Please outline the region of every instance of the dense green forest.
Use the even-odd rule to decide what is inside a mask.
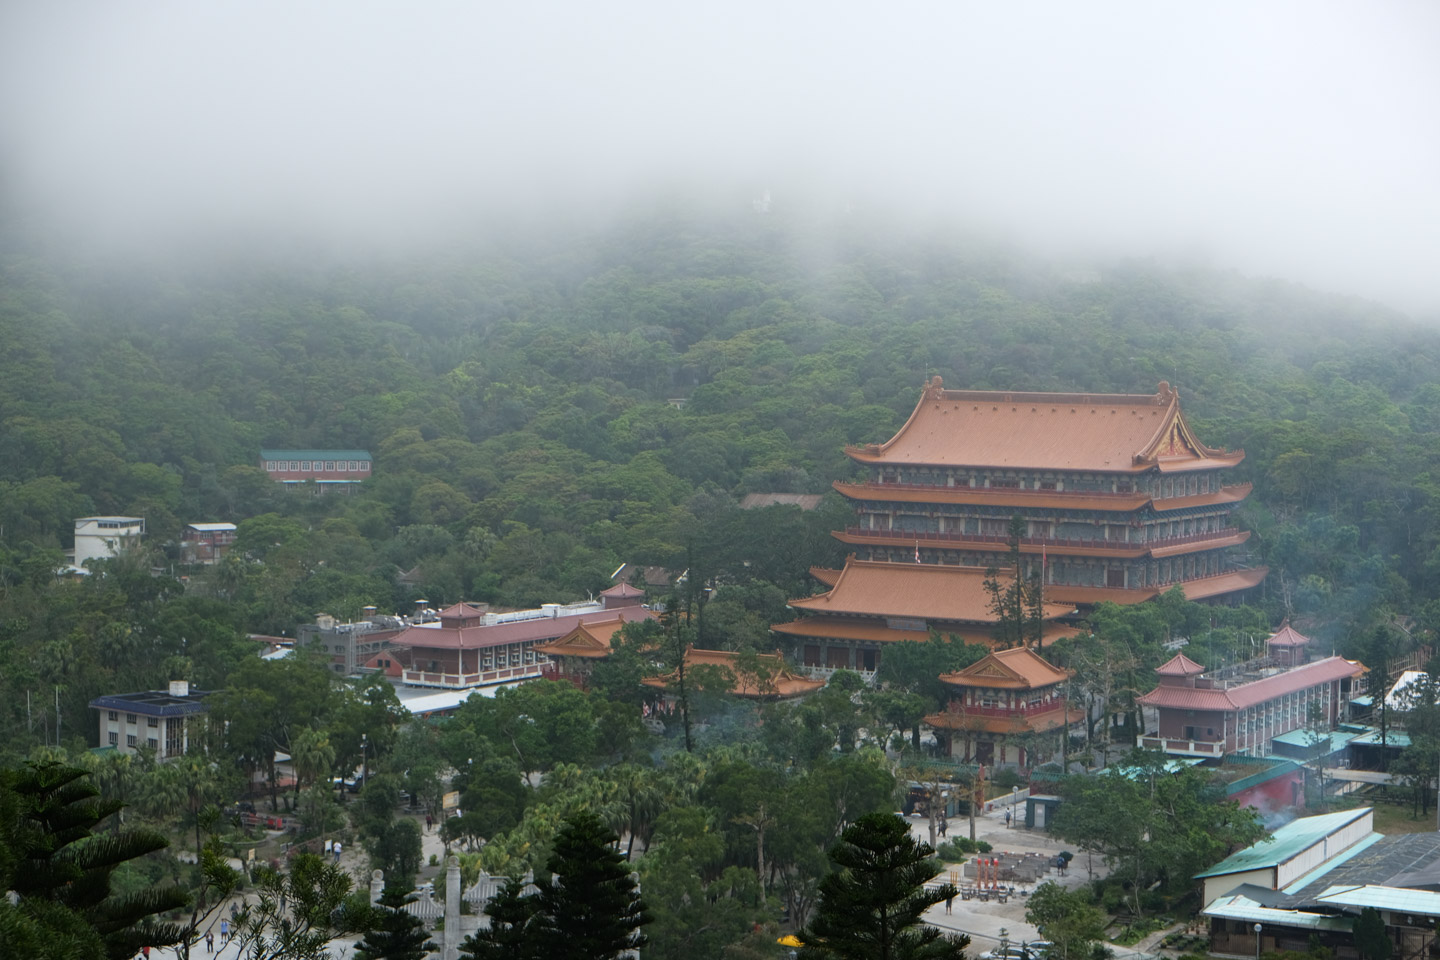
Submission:
[[[843,559],[828,531],[843,525],[846,508],[833,494],[819,511],[737,509],[748,491],[819,492],[853,473],[842,446],[888,439],[931,374],[953,387],[1145,393],[1170,380],[1203,441],[1247,451],[1239,476],[1256,484],[1240,520],[1256,532],[1246,547],[1273,571],[1258,602],[1270,624],[1287,615],[1347,653],[1379,622],[1427,639],[1440,621],[1440,335],[1378,305],[1237,274],[1126,261],[1081,274],[1005,249],[853,218],[822,227],[773,217],[714,218],[669,211],[594,230],[522,235],[413,258],[196,257],[186,266],[88,261],[10,244],[0,280],[0,679],[0,738],[17,753],[49,736],[57,690],[67,738],[88,727],[88,699],[185,675],[202,687],[217,686],[249,651],[243,632],[287,633],[320,610],[349,619],[368,603],[403,611],[418,597],[524,605],[583,597],[604,588],[621,561],[692,569],[725,585],[708,607],[706,643],[766,649],[787,597],[812,591],[806,568]],[[353,497],[286,494],[256,467],[260,447],[365,447],[376,455],[375,476]],[[145,516],[150,549],[78,584],[53,577],[76,517],[99,512]],[[228,561],[203,571],[178,568],[174,543],[184,522],[236,521],[241,537]],[[402,586],[396,574],[418,568],[418,582]]]

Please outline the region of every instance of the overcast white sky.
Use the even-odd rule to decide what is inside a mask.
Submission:
[[[482,204],[541,196],[614,203],[646,185],[747,198],[769,185],[778,204],[800,189],[964,225],[991,224],[1044,252],[1089,255],[1201,254],[1212,263],[1373,297],[1413,311],[1440,310],[1440,2],[935,2],[471,2],[13,0],[0,5],[0,187],[8,214],[138,244],[175,231],[265,229],[411,236],[470,215]]]

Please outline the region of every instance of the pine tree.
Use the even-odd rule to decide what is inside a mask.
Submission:
[[[355,956],[360,960],[424,960],[429,951],[438,949],[437,945],[429,940],[423,921],[403,909],[416,899],[399,886],[388,886],[381,896],[374,924],[357,946]]]
[[[1007,539],[1009,568],[1013,571],[1013,579],[1001,580],[1001,568],[997,566],[988,567],[983,585],[990,598],[989,607],[997,619],[992,636],[1000,649],[1018,646],[1041,645],[1043,634],[1043,587],[1038,576],[1025,577],[1020,545],[1025,533],[1024,517],[1015,514],[1010,520]]]
[[[109,960],[127,960],[143,946],[166,946],[182,940],[184,928],[156,922],[155,915],[184,906],[188,899],[176,886],[153,888],[120,897],[111,892],[111,875],[121,864],[167,846],[166,838],[150,830],[125,830],[97,835],[94,828],[121,809],[122,803],[100,800],[100,791],[90,783],[84,770],[49,762],[0,772],[0,889],[12,890],[19,897],[18,908],[0,918],[0,948],[16,945],[7,938],[47,930],[46,945],[55,955],[60,943],[99,939]]]
[[[569,818],[556,836],[554,851],[546,865],[554,876],[533,895],[537,911],[533,924],[539,955],[554,960],[611,960],[644,945],[648,940],[638,929],[651,921],[624,856],[614,847],[619,838],[593,814],[584,811]]]
[[[962,960],[969,937],[944,934],[936,928],[922,925],[925,910],[957,892],[949,883],[927,890],[924,885],[940,869],[930,845],[912,838],[907,822],[891,813],[876,813],[860,818],[843,832],[840,840],[830,851],[831,859],[838,869],[820,881],[820,899],[814,919],[798,936],[805,942],[807,955],[855,960]]]
[[[524,882],[511,877],[486,905],[485,910],[490,926],[479,930],[462,943],[460,949],[461,956],[477,960],[540,960],[532,924],[536,911],[533,897],[522,895]]]

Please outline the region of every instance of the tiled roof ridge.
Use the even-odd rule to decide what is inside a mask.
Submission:
[[[1175,656],[1156,668],[1155,672],[1162,676],[1186,676],[1202,674],[1205,670],[1204,666],[1186,656],[1178,651]]]
[[[1149,394],[1117,394],[1098,392],[1059,392],[961,389],[944,389],[942,377],[936,375],[926,384],[923,399],[980,400],[991,402],[1059,402],[1083,404],[1123,404],[1165,406],[1178,402],[1178,392],[1166,381],[1159,381],[1156,392]]]

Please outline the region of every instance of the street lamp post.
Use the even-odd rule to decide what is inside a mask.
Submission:
[[[1017,808],[1018,802],[1018,785],[1013,787],[1012,788],[1012,806],[1011,811],[1013,820],[1018,821],[1018,812]],[[1019,823],[1014,823],[1017,828]]]
[[[1256,937],[1256,960],[1260,959],[1262,923],[1256,922],[1253,927]]]
[[[362,789],[368,778],[367,749],[368,743],[367,734],[362,733],[361,741],[362,759],[361,785]]]

